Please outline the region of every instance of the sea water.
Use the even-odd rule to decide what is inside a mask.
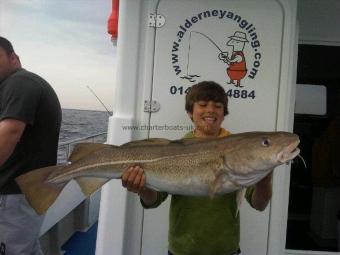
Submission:
[[[107,132],[107,128],[109,115],[107,112],[101,111],[82,110],[72,109],[62,109],[62,121],[59,139],[58,160],[59,164],[66,162],[69,151],[73,147],[68,148],[68,146],[63,144],[80,140],[85,138],[91,136]],[[91,138],[84,141],[86,142],[98,142],[102,143],[106,141],[106,134],[101,134],[103,135],[98,136],[93,139]]]

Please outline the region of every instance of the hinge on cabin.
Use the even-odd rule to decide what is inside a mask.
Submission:
[[[160,107],[160,103],[154,100],[150,101],[149,100],[145,100],[144,103],[144,112],[154,113],[159,111]]]
[[[150,14],[149,17],[149,27],[154,27],[158,28],[163,26],[165,23],[165,17],[163,15],[157,14]]]

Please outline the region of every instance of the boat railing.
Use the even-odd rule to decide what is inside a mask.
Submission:
[[[70,155],[75,144],[80,143],[86,143],[84,142],[91,143],[105,143],[106,141],[107,132],[100,132],[102,133],[98,133],[91,135],[79,138],[64,142],[59,143],[58,148],[58,164],[65,163],[67,159]]]
[[[43,224],[42,224],[40,232],[41,239],[45,240],[50,244],[46,245],[52,250],[59,250],[62,243],[69,239],[76,229],[84,229],[93,224],[98,219],[99,211],[100,192],[96,192],[95,194],[88,198],[83,195],[76,183],[71,181],[65,188],[58,199],[49,209],[45,215]],[[105,143],[107,133],[103,132],[60,143],[58,147],[58,164],[62,164],[65,163],[75,144],[84,142],[93,143]],[[58,254],[56,253],[47,253],[50,254]],[[69,223],[73,221],[73,225]],[[51,235],[54,238],[50,238]]]

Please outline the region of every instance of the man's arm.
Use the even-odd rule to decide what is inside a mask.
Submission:
[[[257,210],[261,211],[265,210],[271,198],[272,194],[272,181],[273,171],[265,177],[255,185],[255,189],[253,192],[251,199],[251,203],[253,207]]]
[[[1,121],[0,122],[0,166],[4,164],[11,155],[13,152],[17,144],[20,140],[26,126],[27,125],[23,122],[18,120],[12,119],[5,119]]]

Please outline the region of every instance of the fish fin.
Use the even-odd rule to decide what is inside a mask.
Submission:
[[[107,178],[103,178],[85,177],[78,177],[80,178],[76,178],[76,180],[85,196],[87,197],[89,196],[97,190],[101,188],[108,180]]]
[[[45,213],[48,209],[55,201],[62,190],[66,184],[57,185],[46,182],[47,179],[52,172],[56,171],[63,166],[51,166],[34,170],[20,176],[15,179],[21,190],[25,196],[27,200],[33,209],[40,215]]]
[[[243,189],[238,190],[236,196],[236,203],[237,205],[236,212],[235,216],[239,215],[238,214],[243,200],[246,192],[246,188],[241,188]]]
[[[129,142],[122,145],[120,146],[125,147],[137,147],[142,146],[159,145],[178,144],[187,145],[191,144],[196,143],[199,141],[204,141],[204,139],[200,138],[185,138],[177,140],[170,140],[162,138],[149,138],[151,139],[138,140]]]
[[[181,138],[183,139],[173,140],[170,142],[173,144],[177,144],[188,145],[196,143],[201,141],[205,141],[206,139],[205,140],[202,138]]]
[[[211,182],[209,190],[209,196],[212,200],[213,199],[215,194],[219,191],[225,181],[225,175],[222,170],[217,170],[215,174],[215,179]]]
[[[70,156],[68,160],[71,162],[74,162],[80,159],[84,158],[90,154],[101,149],[106,148],[112,147],[113,145],[102,144],[98,143],[80,143],[75,145]]]
[[[155,145],[161,145],[161,144],[165,145],[170,143],[171,141],[167,139],[159,138],[149,138],[151,139],[138,140],[129,142],[122,145],[120,146],[125,147],[133,147]]]

